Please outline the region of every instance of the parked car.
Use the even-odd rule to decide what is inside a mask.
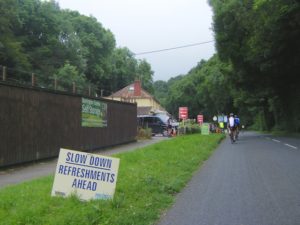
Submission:
[[[151,128],[152,132],[152,135],[158,134],[162,134],[164,136],[168,135],[167,134],[167,128],[168,126],[167,121],[166,121],[162,118],[160,116],[154,115],[142,115],[137,117],[137,122],[139,127],[146,128]]]

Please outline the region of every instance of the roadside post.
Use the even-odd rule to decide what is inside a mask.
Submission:
[[[179,107],[179,120],[182,119],[183,123],[184,130],[184,134],[186,133],[185,120],[188,119],[188,107]]]

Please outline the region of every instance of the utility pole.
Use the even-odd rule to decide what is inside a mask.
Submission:
[[[31,81],[32,86],[36,85],[35,84],[35,74],[33,73],[32,72]]]
[[[57,90],[57,78],[54,78],[54,89]]]
[[[73,83],[73,91],[74,95],[76,91],[76,85],[74,81]]]
[[[6,68],[4,65],[2,68],[2,80],[5,81],[6,81]]]

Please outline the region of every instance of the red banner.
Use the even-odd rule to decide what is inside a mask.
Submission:
[[[188,119],[188,107],[179,107],[179,119]]]
[[[203,117],[203,115],[197,115],[197,122],[200,124],[202,124],[204,120]]]

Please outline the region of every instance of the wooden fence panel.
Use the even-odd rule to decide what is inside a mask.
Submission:
[[[61,147],[78,150],[87,151],[129,142],[135,141],[137,133],[137,119],[136,121],[137,109],[136,104],[127,103],[114,101],[101,98],[91,98],[107,103],[107,119],[108,123],[107,127],[100,128],[96,127],[81,127],[81,102],[82,96],[78,95],[67,94],[35,88],[27,88],[4,84],[0,83],[0,167],[53,157],[57,156]]]

